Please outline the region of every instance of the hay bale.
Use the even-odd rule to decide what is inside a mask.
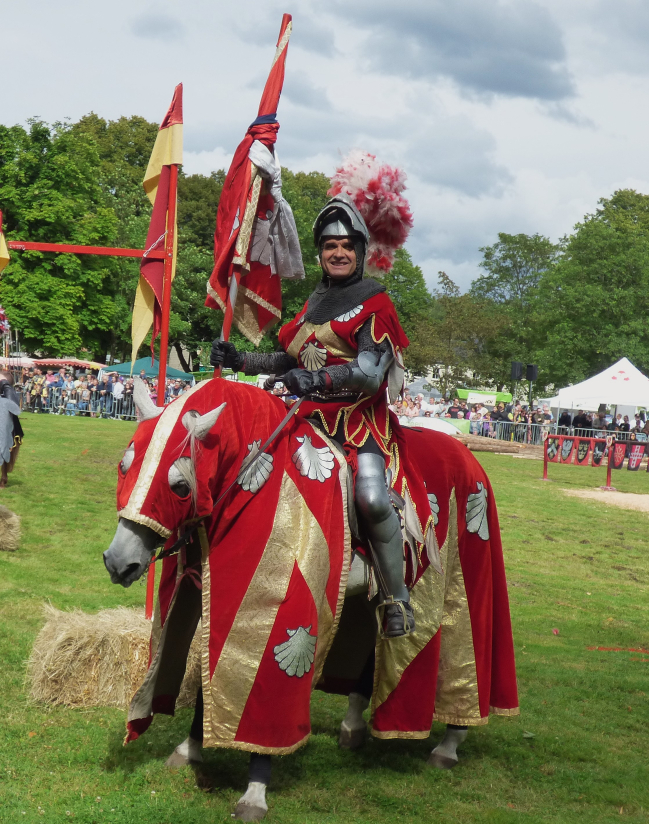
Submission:
[[[0,551],[13,551],[17,550],[20,542],[20,517],[5,506],[0,505]]]
[[[148,663],[151,623],[144,618],[142,611],[123,607],[101,611],[93,616],[81,611],[63,612],[47,604],[44,609],[47,621],[36,638],[26,671],[33,701],[78,708],[91,707],[110,707],[127,708],[134,694],[144,679]],[[177,707],[193,706],[200,681],[200,652],[198,644],[201,633],[197,632],[192,645]]]

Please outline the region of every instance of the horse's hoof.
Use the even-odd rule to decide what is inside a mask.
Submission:
[[[343,749],[354,750],[358,749],[365,744],[367,736],[367,727],[352,730],[342,725],[340,730],[339,741],[339,747]]]
[[[189,759],[187,756],[181,754],[175,750],[174,751],[165,762],[165,766],[169,768],[178,768],[191,765],[192,764],[199,763]]]
[[[458,764],[458,760],[436,753],[433,750],[427,762],[427,765],[439,769],[450,770]]]
[[[247,822],[260,821],[266,816],[267,810],[259,806],[245,802],[239,802],[236,806],[234,814],[235,819]]]

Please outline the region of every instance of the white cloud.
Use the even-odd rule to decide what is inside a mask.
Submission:
[[[400,6],[386,0],[335,0],[315,6],[308,0],[294,0],[294,30],[289,48],[284,92],[280,105],[278,150],[282,164],[294,170],[331,172],[353,146],[368,150],[406,170],[416,225],[407,246],[433,286],[440,268],[465,288],[479,272],[480,246],[495,243],[498,233],[543,233],[556,241],[617,188],[628,186],[649,192],[646,138],[649,128],[648,50],[649,6],[639,0],[528,0],[412,0]],[[111,9],[83,0],[62,0],[55,6],[42,0],[25,0],[3,8],[3,60],[12,70],[12,93],[3,97],[2,122],[10,126],[36,114],[50,121],[78,118],[92,110],[107,118],[138,114],[158,123],[167,110],[175,84],[184,81],[186,171],[205,173],[225,167],[256,112],[273,53],[284,5],[277,0],[240,0],[232,4],[185,0],[181,9],[167,0],[114,0]]]

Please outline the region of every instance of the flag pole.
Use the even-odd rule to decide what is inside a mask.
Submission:
[[[165,390],[168,353],[169,328],[175,236],[178,170],[178,164],[171,164],[168,207],[167,214],[167,228],[165,240],[161,329],[157,397],[157,406],[163,407],[165,403]],[[145,618],[152,621],[153,613],[155,582],[155,564],[151,562],[147,574],[145,608]]]

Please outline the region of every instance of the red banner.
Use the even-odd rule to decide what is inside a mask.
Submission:
[[[559,457],[560,445],[560,441],[558,437],[549,437],[547,440],[547,457],[549,462],[558,462]]]
[[[645,443],[640,444],[636,443],[630,446],[629,456],[627,469],[630,471],[637,471],[639,468],[645,453]]]
[[[578,441],[575,459],[575,463],[581,465],[588,465],[590,455],[592,448],[592,439],[579,439]]]
[[[572,458],[573,450],[576,439],[572,438],[564,438],[564,439],[561,445],[560,454],[560,459],[561,463],[570,463]]]
[[[621,469],[623,465],[624,460],[626,453],[626,442],[618,442],[614,444],[613,450],[614,449],[612,457],[612,469]]]

